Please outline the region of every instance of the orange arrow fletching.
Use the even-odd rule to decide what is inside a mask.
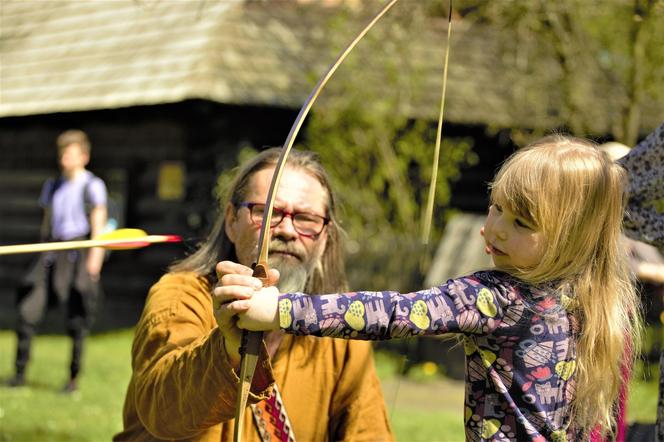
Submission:
[[[140,248],[145,247],[152,243],[146,241],[140,242],[136,241],[134,242],[124,242],[117,244],[109,245],[102,247],[109,250],[128,250]]]
[[[156,243],[173,243],[182,241],[181,237],[177,235],[147,235],[147,236],[131,239],[117,243],[115,242],[101,247],[111,250],[126,250],[140,248]]]

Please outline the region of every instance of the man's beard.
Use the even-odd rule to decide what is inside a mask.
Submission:
[[[305,250],[299,250],[292,245],[277,238],[271,241],[270,247],[271,251],[269,258],[269,265],[280,271],[280,278],[277,286],[281,293],[291,293],[304,291],[309,277],[315,266],[316,259],[306,255]]]

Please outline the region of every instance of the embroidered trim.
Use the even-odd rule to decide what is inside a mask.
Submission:
[[[276,384],[275,383],[272,395],[268,399],[255,404],[251,404],[251,408],[255,423],[261,439],[264,442],[295,442],[295,437],[280,394]]]

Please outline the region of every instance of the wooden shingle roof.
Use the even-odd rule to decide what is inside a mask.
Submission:
[[[367,18],[362,17],[343,28],[332,30],[324,25],[334,10],[320,2],[308,4],[292,1],[218,0],[3,0],[0,12],[0,117],[76,111],[178,102],[187,99],[206,99],[226,104],[259,105],[299,108],[312,88],[313,82],[333,60],[329,32],[341,34],[341,40],[350,42]],[[560,123],[559,107],[560,97],[555,87],[533,91],[528,77],[544,75],[554,78],[559,71],[555,63],[549,66],[539,64],[526,74],[514,68],[515,60],[506,59],[498,48],[501,39],[489,29],[460,20],[454,27],[446,111],[447,120],[461,123],[479,123],[502,127],[553,127]],[[427,29],[410,30],[411,45],[403,60],[403,75],[417,68],[425,74],[418,87],[406,92],[411,98],[407,111],[414,116],[435,117],[438,107],[443,51],[446,35],[446,20],[432,20]],[[611,124],[610,107],[599,105],[595,108],[608,110],[596,118],[596,133],[608,133]],[[647,129],[659,123],[657,112],[643,112]],[[395,23],[387,16],[371,33],[378,32]],[[381,71],[380,62],[367,60],[366,68]],[[408,9],[408,1],[395,6]],[[375,57],[393,57],[386,52]]]
[[[217,1],[211,2],[177,1],[142,2],[130,0],[59,0],[46,2],[10,0],[3,2],[0,87],[0,116],[10,116],[175,102],[190,98],[202,98],[226,103],[296,105],[303,93],[302,78],[297,79],[278,69],[281,62],[289,60],[287,52],[297,53],[300,49],[296,35],[278,20],[248,22],[243,15],[243,3],[238,1]]]

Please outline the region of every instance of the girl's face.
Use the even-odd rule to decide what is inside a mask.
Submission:
[[[537,231],[534,226],[499,204],[492,204],[490,208],[484,227],[480,230],[486,244],[485,252],[491,256],[496,267],[501,270],[522,269],[529,269],[535,267],[540,261],[544,252],[544,238],[541,232]]]

